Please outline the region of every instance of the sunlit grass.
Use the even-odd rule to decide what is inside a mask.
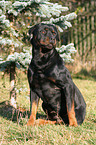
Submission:
[[[87,105],[86,116],[84,123],[80,126],[76,127],[68,127],[64,125],[49,125],[41,126],[27,127],[26,124],[28,120],[28,115],[26,118],[26,116],[20,119],[19,124],[15,121],[13,121],[7,117],[2,115],[2,112],[0,112],[0,144],[5,145],[53,145],[95,145],[96,143],[96,81],[92,79],[90,80],[87,78],[86,80],[82,79],[83,80],[74,78],[73,80],[78,87],[82,93],[86,102]],[[22,87],[21,91],[17,92],[17,100],[18,106],[19,106],[29,111],[29,103],[30,105],[29,98],[29,88],[27,78],[25,74],[20,75],[20,73],[19,72],[20,81],[17,81],[17,86],[18,90]],[[6,76],[5,79],[5,87],[3,83],[4,80],[0,79],[0,102],[4,101],[9,100],[10,86],[8,76]],[[44,113],[41,107],[41,101],[40,103],[38,113],[42,115],[44,115]]]

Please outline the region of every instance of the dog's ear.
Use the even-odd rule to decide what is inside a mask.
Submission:
[[[37,25],[35,25],[29,29],[29,35],[33,34],[34,30],[36,29]]]
[[[60,36],[58,31],[57,29],[57,33],[56,40],[59,41],[60,41]]]
[[[54,28],[57,33],[56,38],[57,41],[60,41],[60,36],[56,26],[54,24],[53,26]]]

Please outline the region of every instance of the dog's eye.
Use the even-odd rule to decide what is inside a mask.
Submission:
[[[56,34],[55,31],[52,31],[52,33],[55,37]]]
[[[42,31],[43,34],[46,32]]]
[[[48,31],[48,28],[45,28],[46,31]]]
[[[45,34],[46,32],[47,31],[42,31],[42,34]]]

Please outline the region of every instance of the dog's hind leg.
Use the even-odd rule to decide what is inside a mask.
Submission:
[[[35,124],[37,111],[38,108],[39,98],[36,93],[34,93],[31,89],[30,94],[30,118],[27,123],[28,126],[33,125]]]
[[[69,84],[67,84],[64,91],[65,91],[64,94],[65,92],[66,102],[67,107],[66,105],[67,109],[68,116],[69,122],[69,126],[75,126],[76,128],[77,124],[77,120],[75,114],[75,110],[74,106],[75,108],[74,103],[75,89],[74,90],[73,85]]]

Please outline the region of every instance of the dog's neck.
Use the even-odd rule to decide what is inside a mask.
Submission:
[[[32,53],[33,57],[32,58],[31,64],[33,67],[33,63],[36,69],[37,67],[37,70],[41,71],[39,70],[44,70],[55,64],[56,64],[57,60],[57,56],[59,55],[55,48],[52,49],[48,52],[43,54],[40,52],[41,50],[40,51],[41,47],[39,48],[34,48],[34,47],[33,45],[33,49]]]

